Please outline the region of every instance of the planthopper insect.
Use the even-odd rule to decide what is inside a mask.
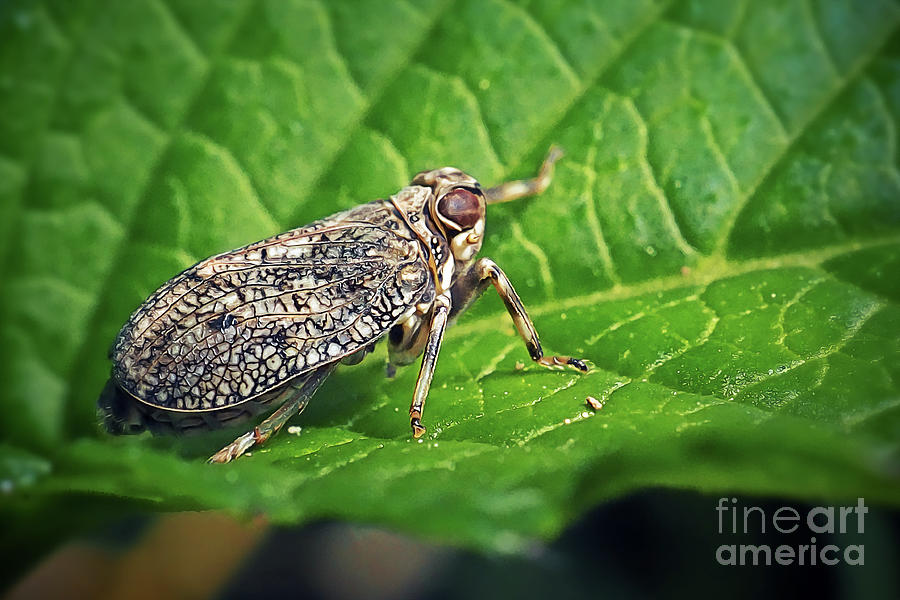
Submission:
[[[554,163],[562,152],[552,147],[537,176],[485,189],[472,177],[452,167],[420,172],[395,195],[344,211],[297,229],[203,260],[165,283],[134,312],[119,333],[111,349],[112,375],[98,400],[107,427],[111,433],[162,432],[188,432],[234,424],[276,408],[262,423],[212,456],[209,462],[229,462],[275,434],[293,415],[298,414],[338,363],[356,364],[386,335],[389,343],[389,368],[409,364],[424,353],[409,412],[410,424],[416,439],[425,432],[421,419],[445,328],[491,284],[497,289],[533,361],[545,366],[588,370],[584,361],[566,356],[544,356],[536,331],[507,275],[489,258],[475,258],[483,243],[486,205],[538,194],[550,183]]]

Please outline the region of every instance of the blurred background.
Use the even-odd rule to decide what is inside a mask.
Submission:
[[[720,544],[789,545],[796,548],[811,541],[805,526],[792,535],[773,532],[770,519],[767,533],[731,534],[729,517],[725,519],[725,534],[718,534],[718,498],[694,493],[656,490],[640,493],[600,506],[580,518],[554,542],[533,542],[526,551],[512,555],[483,554],[431,543],[378,528],[325,521],[298,528],[269,527],[261,520],[241,523],[216,513],[186,513],[156,517],[141,513],[111,520],[100,514],[94,518],[104,524],[81,532],[34,566],[19,556],[5,562],[4,580],[17,582],[7,593],[9,600],[29,598],[198,598],[298,597],[343,600],[355,598],[384,599],[496,597],[500,598],[711,598],[812,597],[824,599],[897,598],[900,591],[898,576],[900,524],[897,511],[870,506],[863,534],[815,535],[819,547],[832,543],[842,549],[851,544],[864,545],[864,564],[784,566],[721,566],[715,556]],[[758,506],[770,517],[778,508],[791,507],[804,516],[813,506],[782,499],[739,497],[740,506]],[[31,571],[23,580],[19,574],[22,566]]]

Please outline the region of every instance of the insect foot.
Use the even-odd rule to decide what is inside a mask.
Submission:
[[[545,356],[536,360],[537,363],[548,368],[554,369],[569,366],[574,368],[582,372],[588,372],[589,369],[586,363],[581,359],[564,356],[553,356],[549,357]]]
[[[257,443],[257,429],[243,435],[227,446],[220,450],[208,459],[207,463],[228,463],[244,454],[248,450]]]
[[[421,417],[420,413],[416,411],[412,411],[410,419],[410,424],[413,431],[413,436],[416,440],[426,433],[426,428],[422,426],[420,421]]]

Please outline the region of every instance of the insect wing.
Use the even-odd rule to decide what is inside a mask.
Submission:
[[[314,368],[340,360],[379,339],[434,286],[422,250],[389,204],[378,200],[309,225],[200,262],[168,282],[135,311],[118,336],[113,353],[115,379],[124,390],[145,403],[170,410],[213,410],[253,399]]]

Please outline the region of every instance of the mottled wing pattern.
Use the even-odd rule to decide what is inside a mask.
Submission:
[[[377,201],[201,262],[172,279],[140,306],[122,329],[113,348],[114,376],[124,390],[147,404],[171,410],[212,410],[253,399],[312,369],[347,357],[379,338],[433,287],[423,252],[389,202]]]

